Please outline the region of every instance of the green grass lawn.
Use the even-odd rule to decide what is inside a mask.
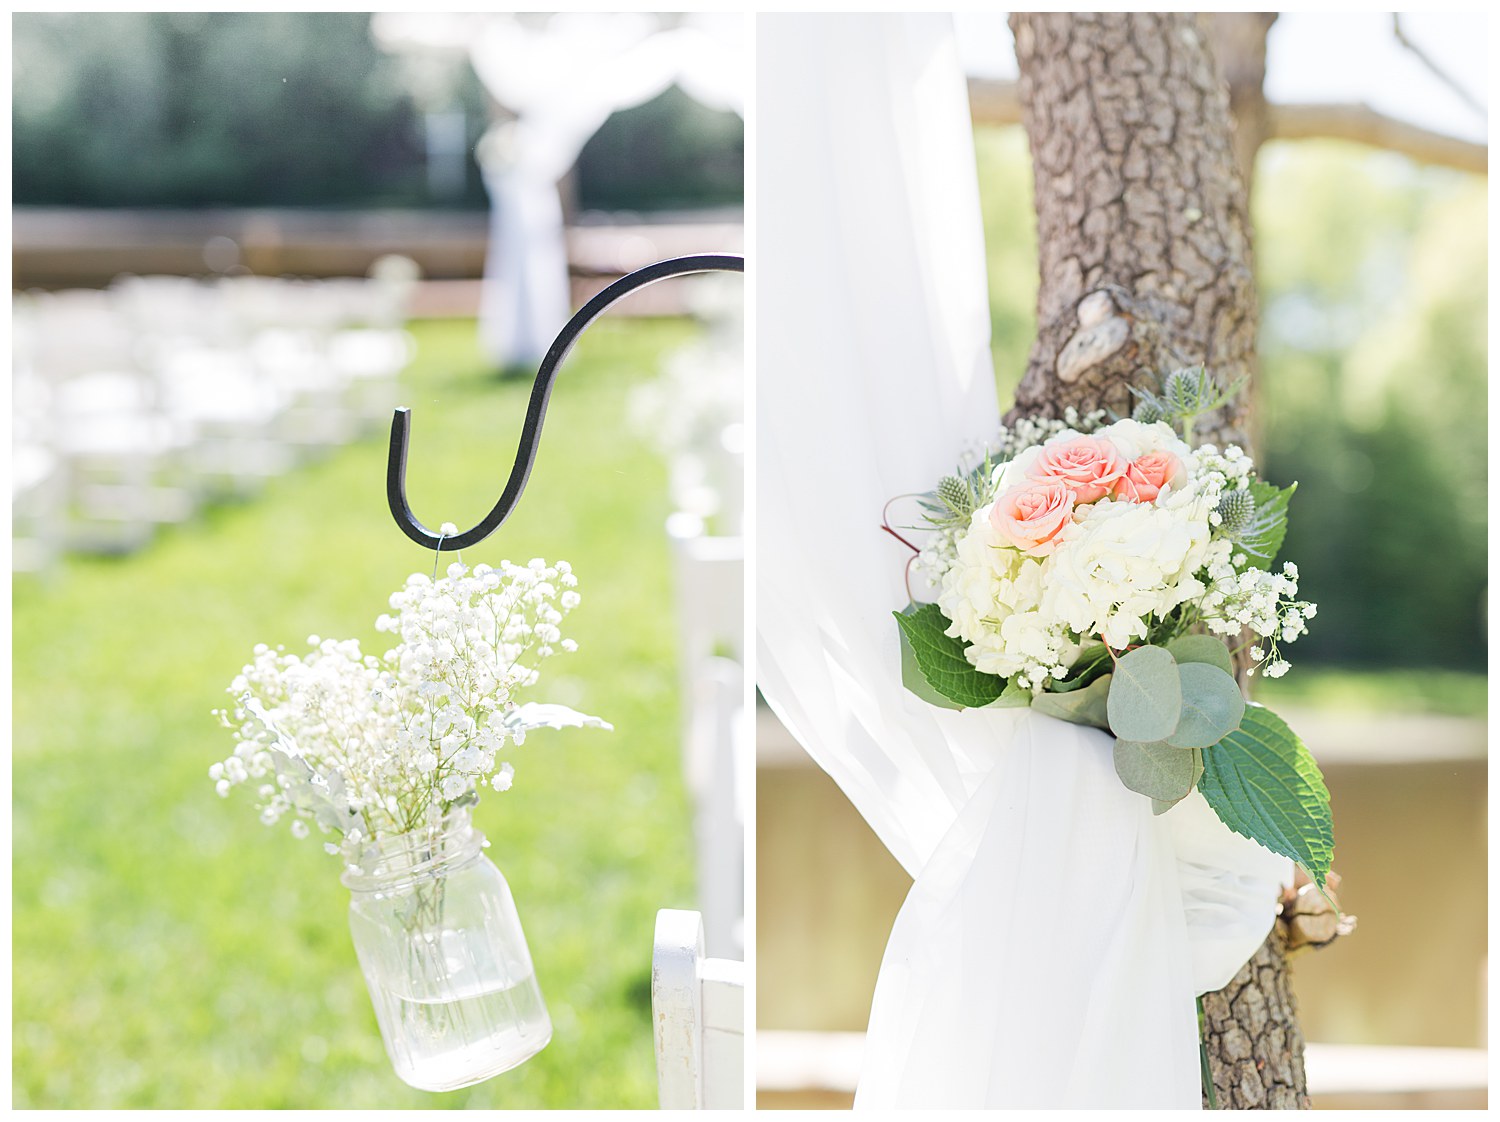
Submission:
[[[1483,719],[1487,713],[1487,676],[1479,672],[1433,669],[1344,669],[1297,665],[1295,646],[1288,651],[1294,669],[1282,679],[1255,679],[1254,698],[1273,708],[1282,705],[1337,711],[1372,713],[1423,713]]]
[[[556,1030],[548,1049],[520,1068],[474,1088],[438,1096],[406,1088],[387,1064],[346,926],[347,893],[318,841],[260,825],[244,791],[220,801],[205,771],[233,745],[209,715],[257,641],[301,650],[308,634],[356,638],[383,651],[372,622],[410,571],[432,571],[433,558],[398,532],[384,505],[385,436],[378,434],[274,482],[256,501],[217,508],[128,559],[68,559],[45,580],[17,579],[13,595],[13,1106],[43,1108],[655,1107],[656,1097],[648,987],[656,909],[693,906],[691,821],[680,772],[672,586],[663,522],[669,511],[665,468],[622,423],[630,388],[653,375],[659,358],[692,335],[686,321],[615,321],[592,327],[558,379],[533,480],[515,517],[465,562],[567,558],[578,572],[583,603],[566,624],[581,649],[548,661],[532,698],[571,704],[614,721],[616,731],[537,732],[509,755],[517,770],[513,791],[484,796],[476,818],[493,843],[489,854],[511,881]],[[508,473],[530,384],[496,381],[478,356],[472,321],[417,323],[418,359],[403,379],[403,400],[414,407],[409,483],[413,511],[429,525],[471,525],[489,509]]]

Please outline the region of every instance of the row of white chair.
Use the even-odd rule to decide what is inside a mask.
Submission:
[[[268,479],[386,422],[395,399],[395,379],[414,351],[401,321],[414,276],[388,270],[384,278],[308,281],[245,276],[205,282],[179,277],[126,277],[106,289],[24,293],[13,298],[13,568],[42,570],[61,549],[126,553],[147,544],[160,525],[185,520],[207,500],[251,495]]]
[[[653,1011],[661,1108],[737,1109],[744,1103],[745,833],[752,752],[745,696],[744,562],[743,519],[744,453],[743,302],[737,278],[710,278],[696,293],[694,311],[706,330],[700,338],[671,357],[656,383],[643,386],[632,403],[635,422],[667,457],[676,512],[667,521],[677,603],[684,778],[692,801],[698,912],[660,911],[653,971]]]

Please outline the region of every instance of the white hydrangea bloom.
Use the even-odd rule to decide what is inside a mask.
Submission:
[[[1004,544],[989,518],[989,506],[974,512],[968,532],[958,539],[956,560],[944,575],[937,603],[952,623],[947,633],[970,643],[965,656],[979,670],[1006,678],[1040,668],[1045,679],[1047,666],[1074,661],[1081,649],[1062,629],[1057,620],[1046,618],[1037,610],[1041,599],[1044,563]]]
[[[1169,452],[1186,464],[1193,454],[1188,445],[1180,439],[1170,425],[1163,422],[1147,424],[1126,418],[1112,424],[1100,434],[1107,437],[1125,459],[1133,460],[1152,452]]]
[[[1086,507],[1077,522],[1063,533],[1063,541],[1050,560],[1040,607],[1046,615],[1063,621],[1078,635],[1099,635],[1112,648],[1121,649],[1146,637],[1150,618],[1164,616],[1179,604],[1199,596],[1206,588],[1193,575],[1207,553],[1210,532],[1205,512],[1195,519],[1196,508],[1189,505],[1174,510],[1165,505],[1104,500]]]

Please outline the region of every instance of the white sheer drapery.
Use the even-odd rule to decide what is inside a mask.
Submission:
[[[493,211],[481,307],[481,338],[490,356],[502,364],[538,362],[570,313],[564,223],[556,186],[592,135],[616,111],[644,103],[674,84],[704,105],[743,113],[742,63],[738,51],[738,21],[699,15],[670,30],[658,30],[658,17],[639,13],[577,13],[557,13],[540,25],[509,15],[489,17],[479,26],[470,50],[474,68],[490,95],[516,117],[494,127],[482,138],[477,155]]]
[[[950,712],[924,704],[902,688],[894,610],[906,604],[906,549],[878,528],[886,500],[928,488],[952,467],[962,446],[991,436],[999,414],[990,368],[984,252],[966,92],[947,17],[919,15],[826,16],[763,16],[758,25],[757,448],[758,679],[764,696],[788,728],[839,785],[916,882],[893,929],[874,997],[858,1106],[1197,1107],[1199,1076],[1193,994],[1223,986],[1265,937],[1289,863],[1226,831],[1197,795],[1161,818],[1115,778],[1108,735],[1019,710]]]

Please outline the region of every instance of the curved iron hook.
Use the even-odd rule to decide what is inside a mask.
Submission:
[[[457,551],[482,541],[503,524],[517,505],[533,467],[550,394],[558,369],[583,331],[611,305],[635,290],[671,277],[713,271],[744,271],[744,258],[739,256],[710,254],[680,257],[657,262],[631,273],[610,284],[588,302],[569,320],[545,354],[534,382],[514,464],[504,490],[491,511],[475,527],[455,535],[439,536],[414,517],[406,497],[406,470],[411,409],[404,407],[395,410],[391,431],[387,477],[387,501],[395,521],[408,538],[429,549]]]

